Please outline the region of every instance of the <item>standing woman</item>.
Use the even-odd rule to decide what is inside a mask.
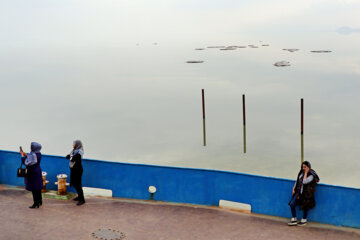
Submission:
[[[40,208],[38,207],[42,205],[42,197],[41,190],[43,187],[42,171],[40,167],[41,158],[42,156],[40,151],[42,147],[39,143],[35,142],[31,142],[31,152],[28,154],[24,152],[20,148],[20,153],[22,157],[21,159],[23,163],[26,167],[28,173],[24,180],[26,186],[26,190],[31,191],[33,196],[33,201],[34,201],[33,205],[28,208]]]
[[[309,210],[315,207],[315,200],[314,196],[315,190],[315,186],[320,180],[316,172],[311,168],[311,164],[307,161],[303,161],[301,169],[298,175],[297,180],[293,188],[292,193],[292,198],[289,203],[292,213],[292,217],[288,225],[292,226],[297,225],[301,226],[306,225],[307,221],[308,210]],[[300,209],[304,211],[302,221],[297,222],[295,206],[300,205]]]
[[[82,175],[83,173],[82,160],[84,152],[83,146],[81,141],[76,139],[73,143],[73,149],[70,154],[65,157],[70,160],[69,164],[70,168],[70,186],[73,186],[76,190],[78,194],[78,196],[72,200],[78,201],[77,206],[81,205],[85,203],[84,194],[83,195],[82,184]]]

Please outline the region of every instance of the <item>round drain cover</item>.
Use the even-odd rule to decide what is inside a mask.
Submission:
[[[94,238],[104,240],[121,240],[125,239],[126,236],[125,233],[121,232],[117,230],[109,229],[98,229],[91,234]]]

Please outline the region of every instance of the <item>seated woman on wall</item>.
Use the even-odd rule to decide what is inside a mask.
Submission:
[[[70,160],[69,164],[70,168],[70,186],[73,186],[76,190],[78,194],[78,197],[77,197],[72,200],[78,201],[77,206],[81,205],[85,203],[85,200],[82,188],[82,175],[83,173],[82,160],[84,152],[83,146],[81,141],[76,139],[73,143],[73,149],[70,154],[65,157]]]
[[[40,208],[38,207],[42,205],[42,197],[41,190],[43,187],[42,171],[40,167],[41,158],[42,156],[40,151],[42,147],[39,143],[33,142],[31,144],[31,152],[28,154],[22,151],[22,149],[21,148],[20,153],[22,157],[21,159],[23,163],[26,167],[28,171],[27,175],[24,179],[25,184],[26,186],[26,190],[31,191],[33,196],[33,201],[34,201],[33,205],[28,208]]]
[[[301,226],[306,225],[307,221],[307,215],[309,210],[315,207],[315,200],[314,196],[316,183],[320,180],[316,172],[311,168],[311,164],[307,161],[302,162],[302,167],[299,173],[295,184],[292,191],[292,198],[289,203],[292,213],[292,217],[288,225],[291,226],[297,225]],[[299,205],[304,212],[303,217],[298,223],[296,216],[296,211],[294,206]]]

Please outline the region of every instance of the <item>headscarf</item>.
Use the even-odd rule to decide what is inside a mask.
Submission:
[[[38,162],[36,153],[40,153],[41,148],[42,148],[41,144],[40,144],[36,142],[31,142],[31,148],[30,146],[31,151],[27,156],[27,157],[24,162],[26,166],[30,166],[34,165]]]
[[[76,162],[72,160],[75,155],[80,154],[81,158],[83,157],[84,151],[82,143],[80,140],[75,140],[74,142],[73,140],[74,147],[70,154],[70,160],[69,164],[70,168],[73,168]]]
[[[77,154],[80,154],[82,158],[84,154],[84,150],[82,142],[79,140],[75,140],[74,142],[73,140],[74,147],[70,154],[70,158],[73,159],[71,158]]]
[[[321,180],[315,171],[316,170],[311,169],[311,165],[310,162],[306,161],[305,161],[301,164],[301,168],[298,174],[298,176],[296,182],[296,189],[300,189],[298,190],[303,191],[301,190],[303,187],[303,183],[304,171],[302,167],[304,165],[308,167],[310,169],[308,173],[309,177],[311,174],[313,177],[313,182],[317,183]],[[299,177],[302,176],[301,178]]]
[[[306,161],[305,161],[301,164],[304,165],[305,165],[310,169],[309,172],[312,176],[313,174],[314,180],[315,182],[319,182],[320,180],[320,179],[316,172],[312,169],[311,170],[311,166],[310,162]],[[301,171],[299,172],[303,172],[302,167],[301,165]]]
[[[36,153],[40,153],[42,146],[42,145],[36,142],[31,142],[31,151]]]

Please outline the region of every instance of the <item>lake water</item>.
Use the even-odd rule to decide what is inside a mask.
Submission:
[[[335,32],[322,32],[309,37],[298,35],[272,37],[256,35],[225,42],[204,41],[177,43],[159,39],[155,42],[112,43],[108,44],[22,44],[16,43],[0,47],[1,125],[0,149],[17,151],[20,144],[28,151],[31,140],[43,144],[43,154],[66,155],[71,149],[73,139],[81,139],[85,147],[86,158],[124,162],[215,169],[294,179],[300,167],[300,99],[305,98],[304,134],[305,160],[310,161],[324,183],[356,187],[360,187],[360,124],[360,93],[360,34],[342,35]],[[247,153],[243,154],[242,119],[242,94],[246,94],[247,134]],[[205,89],[207,141],[207,147],[202,146],[202,126],[201,89]],[[229,51],[205,48],[212,45],[244,45],[255,44],[260,48],[246,48]],[[274,63],[282,60],[291,62],[289,67],[274,67]],[[204,60],[202,64],[186,64],[187,60]],[[332,50],[332,53],[311,53],[310,50]],[[282,48],[300,48],[298,52],[286,52]],[[207,49],[200,51],[193,50],[202,47]],[[271,44],[265,48],[260,44]]]

